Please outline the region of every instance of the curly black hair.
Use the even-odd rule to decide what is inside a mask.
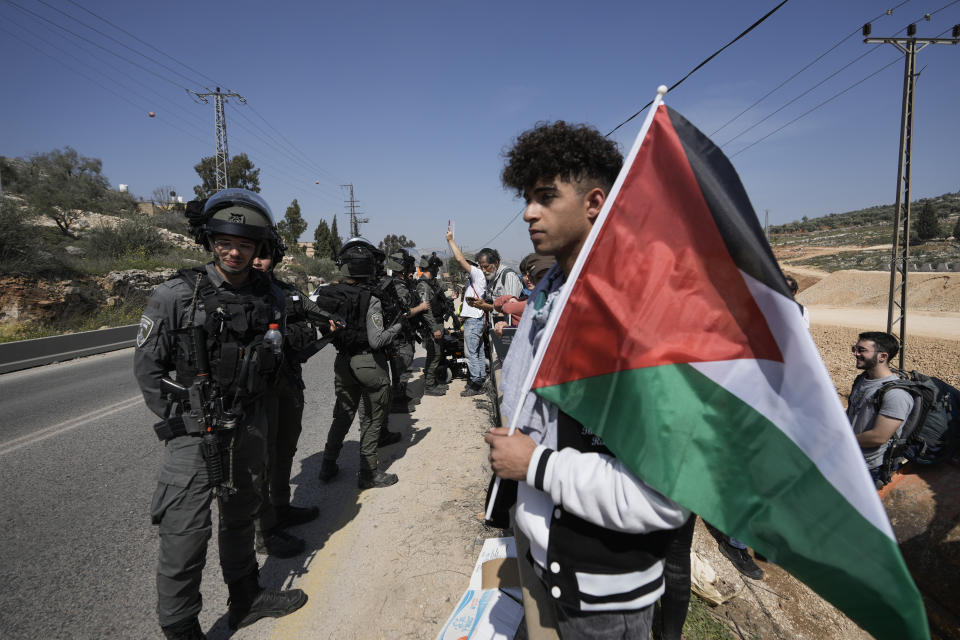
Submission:
[[[576,184],[581,192],[597,186],[609,193],[623,164],[623,158],[615,142],[606,138],[594,127],[583,124],[569,124],[561,120],[552,123],[540,122],[533,128],[519,135],[511,148],[503,153],[507,163],[500,177],[505,187],[513,188],[521,196],[542,178],[557,178],[565,182]]]

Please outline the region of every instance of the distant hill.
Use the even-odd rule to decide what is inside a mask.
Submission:
[[[844,228],[891,225],[894,217],[894,204],[887,204],[841,213],[831,213],[825,216],[809,219],[805,216],[802,220],[769,227],[768,231],[772,235],[819,231]],[[955,222],[957,215],[960,215],[960,192],[944,194],[940,196],[912,201],[911,214],[912,220],[919,212],[921,207],[928,202],[933,206],[943,225],[945,221]]]
[[[781,263],[801,267],[809,267],[830,272],[846,269],[889,271],[893,233],[894,205],[882,205],[843,213],[833,213],[822,217],[770,227],[768,231],[769,242]],[[945,263],[951,267],[960,261],[960,240],[949,237],[960,216],[960,192],[914,201],[911,206],[911,221],[916,220],[922,207],[928,202],[938,214],[940,226],[945,237],[921,242],[912,237],[908,262],[919,267],[929,263],[934,268]]]

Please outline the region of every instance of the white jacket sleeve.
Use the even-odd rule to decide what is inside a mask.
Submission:
[[[592,523],[609,529],[631,533],[642,533],[679,527],[688,519],[690,512],[650,487],[634,475],[616,458],[598,453],[584,453],[571,448],[555,451],[539,444],[531,459],[525,482],[549,495],[554,504],[560,505],[567,511]]]

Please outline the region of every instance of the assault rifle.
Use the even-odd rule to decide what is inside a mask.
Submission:
[[[329,330],[329,323],[319,323],[322,335],[322,337],[312,342],[305,348],[297,352],[297,359],[299,363],[303,363],[321,350],[332,341],[335,331],[347,327],[345,319],[341,316],[318,307],[319,308],[310,314],[311,320],[316,320],[318,317],[327,321],[333,321],[335,328],[333,331]]]
[[[203,326],[194,325],[188,329],[191,333],[197,368],[196,376],[188,388],[165,377],[161,381],[162,394],[168,398],[173,398],[189,405],[189,420],[180,420],[185,434],[200,435],[202,452],[208,472],[208,480],[216,495],[225,499],[237,492],[233,471],[235,436],[239,416],[225,409],[222,395],[218,387],[211,381],[209,359],[206,347],[206,332]]]

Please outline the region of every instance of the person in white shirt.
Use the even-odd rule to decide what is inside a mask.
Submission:
[[[469,274],[469,283],[464,292],[459,315],[463,319],[465,351],[470,379],[465,390],[461,392],[461,396],[473,396],[481,393],[486,379],[486,366],[483,350],[483,333],[485,325],[485,312],[480,308],[487,284],[484,272],[477,266],[470,264],[456,244],[452,229],[447,229],[446,238],[455,258],[460,266]]]

